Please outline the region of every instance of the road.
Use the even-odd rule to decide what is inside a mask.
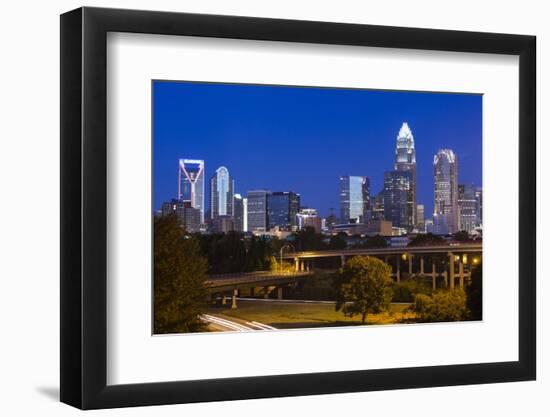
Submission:
[[[234,318],[223,317],[219,315],[205,314],[201,315],[201,319],[209,324],[214,330],[219,331],[236,331],[243,332],[247,331],[272,330],[277,330],[275,327],[254,321],[247,321]]]

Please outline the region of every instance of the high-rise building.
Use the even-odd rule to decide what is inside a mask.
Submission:
[[[244,204],[243,199],[241,195],[235,192],[234,197],[234,210],[233,214],[234,220],[234,230],[240,232],[245,232],[244,223]]]
[[[316,209],[308,208],[302,208],[296,216],[297,222],[297,228],[300,230],[305,228],[310,227],[314,228],[317,233],[321,233],[322,227],[322,219],[319,217]]]
[[[417,204],[416,207],[416,228],[421,232],[425,232],[425,216],[424,205],[422,204]]]
[[[204,160],[184,159],[180,159],[178,167],[178,200],[186,201],[190,202],[191,207],[200,210],[200,222],[204,224],[204,211],[205,207],[204,200]]]
[[[413,229],[414,225],[413,220],[413,213],[414,209],[412,188],[413,174],[409,171],[387,171],[384,175],[384,216],[385,220],[391,221],[393,227],[405,229],[409,231]]]
[[[370,199],[370,182],[368,177],[364,176],[340,176],[340,205],[341,217],[340,221],[343,223],[367,223],[369,219]]]
[[[417,215],[416,211],[417,207],[417,186],[416,163],[416,157],[414,139],[412,132],[407,122],[404,122],[399,130],[396,141],[395,160],[394,169],[397,171],[404,171],[411,172],[412,213],[413,219],[412,217],[413,226],[417,226]]]
[[[163,202],[161,210],[161,215],[165,216],[174,213],[179,217],[187,232],[191,233],[195,233],[199,232],[201,223],[200,218],[200,210],[195,208],[191,207],[191,202],[182,200],[173,199],[169,202]]]
[[[458,220],[459,216],[458,203],[458,162],[457,157],[451,149],[440,149],[433,159],[434,173],[434,209],[433,226],[435,234],[451,234],[458,231]]]
[[[231,177],[227,168],[221,165],[215,172],[210,181],[210,215],[213,220],[218,216],[233,216],[234,212],[234,181]]]
[[[459,229],[470,233],[477,227],[477,212],[476,189],[473,184],[458,184],[458,197],[459,219]]]
[[[372,199],[371,200],[371,219],[374,220],[383,220],[385,219],[384,214],[384,190],[382,190]]]
[[[247,192],[247,231],[254,232],[266,232],[268,227],[267,218],[267,197],[270,193],[270,191],[264,190],[253,190]]]
[[[482,211],[483,204],[481,203],[483,202],[482,197],[482,189],[481,187],[477,187],[475,194],[476,200],[476,226],[478,227],[482,226],[483,222]]]
[[[293,192],[273,192],[267,196],[268,229],[271,229],[278,226],[280,230],[291,230],[296,228],[296,214],[298,213],[300,206],[300,195]]]
[[[247,232],[249,230],[248,227],[248,198],[243,198],[243,232]]]

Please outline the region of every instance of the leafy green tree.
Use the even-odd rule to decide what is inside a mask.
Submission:
[[[471,241],[472,239],[470,237],[468,232],[464,230],[456,232],[453,236],[453,239],[457,241],[465,242],[466,241]]]
[[[333,236],[331,236],[328,247],[330,249],[338,250],[340,249],[344,249],[347,247],[346,234],[342,232],[339,233]]]
[[[460,321],[467,318],[468,312],[466,305],[466,292],[461,288],[456,289],[436,291],[431,296],[426,294],[417,294],[413,303],[409,309],[416,313],[418,318],[422,322],[441,322]]]
[[[205,325],[199,318],[206,304],[207,291],[204,282],[206,277],[207,263],[200,253],[200,246],[195,238],[186,234],[179,218],[175,215],[155,217],[154,224],[154,332],[158,334],[167,333],[173,333],[194,332],[203,330]]]
[[[376,258],[367,256],[356,256],[349,260],[344,266],[339,274],[337,286],[339,290],[336,306],[337,311],[341,310],[348,318],[360,314],[362,324],[366,323],[367,313],[378,313],[388,309],[391,301],[392,291],[391,268],[382,261]]]
[[[326,249],[326,245],[323,240],[324,240],[324,236],[316,232],[316,230],[312,227],[308,226],[300,230],[293,235],[294,245],[297,251],[310,251],[321,250]]]
[[[444,243],[445,241],[441,236],[432,234],[431,232],[426,234],[419,234],[409,242],[408,247],[418,246],[422,246],[439,245]]]
[[[472,320],[482,320],[482,264],[480,264],[473,269],[470,283],[466,287],[466,305],[469,311],[469,318]]]
[[[386,239],[382,236],[378,235],[374,235],[376,236],[369,237],[365,243],[364,246],[366,248],[383,248],[387,247],[387,243]]]

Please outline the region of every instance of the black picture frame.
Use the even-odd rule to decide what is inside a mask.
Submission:
[[[291,396],[535,380],[536,374],[536,40],[533,36],[454,31],[242,17],[95,8],[84,7],[61,15],[61,358],[61,401],[79,408],[88,409]],[[515,55],[519,56],[519,294],[519,361],[507,362],[265,376],[107,386],[107,310],[106,260],[107,226],[107,172],[106,49],[108,32],[121,32],[312,43]]]

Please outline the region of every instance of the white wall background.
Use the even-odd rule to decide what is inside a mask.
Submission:
[[[3,4],[1,24],[0,107],[0,184],[3,197],[0,206],[0,333],[0,410],[2,415],[76,415],[77,411],[58,402],[59,277],[59,14],[82,5],[77,1],[62,0],[55,2],[11,2]],[[263,2],[251,0],[197,0],[179,1],[159,0],[89,1],[85,5],[317,20],[529,34],[538,36],[538,120],[539,154],[550,153],[549,144],[541,139],[550,133],[543,119],[550,94],[550,87],[544,73],[549,74],[550,33],[543,2],[532,0],[518,2],[466,0],[455,2],[401,0],[392,2],[289,0]],[[261,415],[270,416],[309,414],[332,416],[343,413],[425,416],[510,415],[548,415],[550,407],[544,395],[550,390],[550,367],[547,355],[550,341],[550,327],[545,322],[550,315],[550,303],[545,303],[545,294],[549,294],[550,286],[539,267],[538,326],[539,376],[536,382],[307,397],[100,411],[94,414],[144,416],[152,415],[235,416]],[[549,248],[550,222],[539,213],[550,210],[549,194],[542,189],[544,180],[550,181],[550,168],[541,166],[539,157],[538,203],[539,215],[539,258]]]

